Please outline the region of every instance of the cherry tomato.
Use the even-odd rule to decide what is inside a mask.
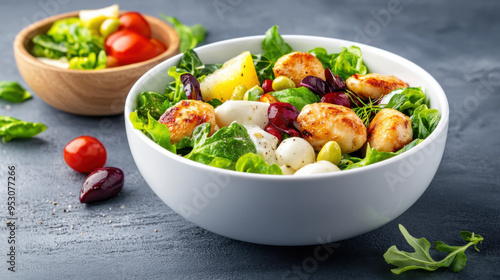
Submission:
[[[151,29],[148,22],[146,20],[140,13],[134,12],[127,12],[119,16],[120,26],[119,25],[119,30],[131,30],[136,32],[147,38],[151,38]]]
[[[167,50],[167,47],[160,41],[154,38],[150,39],[150,41],[155,45],[156,49],[156,54],[158,55],[162,53]]]
[[[91,136],[84,135],[76,138],[69,142],[65,147],[63,152],[65,161],[69,167],[79,172],[88,173],[97,168],[103,167],[106,161],[107,153],[106,155],[106,150],[102,143],[97,139]]]
[[[143,36],[131,30],[120,30],[110,35],[105,42],[105,46],[107,54],[113,57],[117,60],[119,65],[129,64],[147,60],[157,56],[157,50],[155,44]]]

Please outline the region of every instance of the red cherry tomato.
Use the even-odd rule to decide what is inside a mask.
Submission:
[[[146,20],[140,13],[134,12],[127,12],[119,16],[120,26],[119,25],[119,30],[131,30],[136,32],[147,38],[151,38],[151,29],[148,22]]]
[[[160,41],[154,38],[150,39],[150,41],[155,45],[156,49],[157,56],[158,55],[162,53],[167,50],[167,47]]]
[[[103,167],[106,161],[107,154],[105,148],[101,142],[95,138],[91,136],[81,136],[74,139],[68,143],[65,147],[63,152],[65,161],[69,167],[79,172],[88,173],[97,168]]]
[[[113,57],[117,60],[119,65],[129,64],[147,60],[157,56],[157,50],[155,44],[143,36],[133,31],[127,30],[120,30],[110,35],[105,42],[105,46],[107,54]]]

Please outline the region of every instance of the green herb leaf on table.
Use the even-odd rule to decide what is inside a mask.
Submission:
[[[142,130],[144,134],[156,143],[167,150],[173,153],[176,153],[176,147],[170,143],[170,132],[167,126],[160,123],[156,120],[148,113],[148,120],[147,124],[142,121],[139,117],[137,111],[133,111],[129,116],[129,118],[132,123],[134,128],[137,129]]]
[[[269,165],[264,159],[257,155],[252,153],[248,153],[240,157],[236,163],[235,168],[236,171],[250,173],[264,174],[279,175],[284,175],[281,169],[278,165],[274,164]]]
[[[0,116],[0,138],[5,142],[11,141],[12,139],[21,138],[29,138],[33,137],[42,132],[46,130],[47,126],[41,123],[23,121],[21,120],[6,116]]]
[[[414,248],[415,252],[409,252],[401,251],[394,245],[389,248],[383,256],[387,263],[398,267],[390,270],[395,274],[399,274],[409,270],[422,269],[430,271],[434,271],[441,267],[448,267],[451,265],[454,272],[459,272],[464,268],[467,258],[465,254],[466,249],[473,245],[478,252],[477,244],[482,242],[485,239],[481,236],[470,232],[463,231],[460,234],[464,241],[468,242],[468,244],[461,246],[450,246],[441,241],[434,242],[434,247],[437,251],[450,253],[441,261],[436,261],[429,255],[430,243],[424,238],[417,239],[410,235],[408,231],[401,225],[399,225],[399,229],[410,246]]]
[[[0,84],[0,98],[8,101],[13,102],[19,103],[31,98],[32,96],[31,94],[15,81],[1,81]]]
[[[287,44],[278,32],[278,26],[273,26],[265,33],[265,37],[262,43],[263,56],[274,62],[275,62],[282,56],[289,53],[294,52],[291,46]]]
[[[305,87],[301,87],[297,88],[292,88],[271,92],[270,94],[275,97],[281,102],[289,103],[298,109],[299,112],[308,104],[316,103],[320,101],[320,97]]]
[[[210,164],[214,159],[219,157],[228,159],[235,163],[244,154],[256,152],[256,148],[251,140],[245,127],[236,123],[232,123],[230,126],[221,128],[211,136],[209,138],[210,127],[210,123],[205,123],[196,127],[191,138],[193,149],[186,157],[186,158],[206,164]]]
[[[189,49],[193,49],[194,48],[205,39],[206,30],[202,25],[198,24],[192,26],[188,26],[181,23],[177,18],[173,17],[169,17],[161,13],[162,18],[173,25],[180,38],[180,53],[184,52]]]

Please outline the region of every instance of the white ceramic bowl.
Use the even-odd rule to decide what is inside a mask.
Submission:
[[[328,38],[290,35],[284,37],[294,50],[307,51],[316,47],[325,47],[329,53],[339,52],[341,48],[356,45],[361,48],[365,62],[371,72],[394,75],[414,86],[421,86],[429,97],[431,106],[441,112],[441,121],[430,137],[411,150],[393,158],[362,168],[330,174],[311,175],[302,177],[249,174],[210,167],[178,156],[163,149],[148,138],[140,131],[133,128],[127,116],[135,110],[138,95],[143,91],[150,90],[161,92],[172,79],[167,73],[168,69],[178,63],[182,55],[177,55],[153,68],[137,81],[127,97],[125,108],[126,130],[130,148],[139,171],[152,189],[168,206],[186,219],[207,230],[231,238],[249,242],[274,245],[307,245],[337,241],[365,233],[381,226],[399,216],[419,198],[429,185],[440,163],[445,146],[449,119],[449,107],[444,91],[435,79],[423,69],[404,58],[380,49],[348,41]],[[253,53],[261,53],[261,42],[264,36],[254,36],[224,41],[197,48],[196,52],[204,63],[221,63],[247,50]]]

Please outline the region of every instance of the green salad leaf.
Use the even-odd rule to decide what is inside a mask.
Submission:
[[[316,103],[320,101],[320,97],[305,87],[300,87],[298,88],[292,88],[271,92],[270,94],[275,97],[281,102],[290,103],[300,111],[301,111],[303,107],[309,104]]]
[[[259,156],[255,154],[251,153],[247,153],[239,158],[235,166],[235,170],[241,172],[252,173],[263,174],[280,175],[284,175],[281,169],[278,165],[274,164],[269,165],[266,161]]]
[[[409,88],[399,89],[392,92],[397,92],[391,98],[385,108],[391,108],[399,111],[409,116],[411,116],[416,108],[423,104],[426,104],[426,96],[420,87],[407,87]]]
[[[181,23],[177,18],[173,17],[169,17],[164,14],[161,14],[161,17],[166,21],[173,25],[180,38],[180,53],[185,52],[186,50],[195,48],[199,43],[203,42],[205,38],[206,30],[201,24],[197,24],[192,26],[188,26]]]
[[[362,58],[362,54],[360,48],[355,46],[350,46],[349,48],[343,47],[341,52],[339,53],[328,54],[325,48],[318,47],[309,51],[309,52],[317,57],[322,63],[325,68],[327,67],[331,69],[331,71],[339,76],[344,80],[355,74],[361,74],[363,75],[368,73],[367,67],[364,63]]]
[[[340,163],[338,168],[347,170],[361,167],[365,166],[388,159],[407,151],[417,145],[423,141],[422,139],[415,139],[396,152],[391,152],[377,151],[376,149],[372,148],[367,143],[366,155],[363,159],[355,158],[346,158],[343,163],[341,158],[341,163]],[[351,163],[348,162],[350,159]],[[343,168],[339,167],[342,166]]]
[[[23,121],[21,120],[6,116],[0,116],[0,138],[5,142],[11,141],[12,139],[21,138],[29,138],[33,137],[42,132],[46,130],[47,126],[41,123]]]
[[[18,82],[12,81],[0,81],[0,98],[8,101],[13,102],[19,103],[31,98],[32,96],[29,92],[22,87]]]
[[[451,264],[453,272],[460,272],[465,266],[467,258],[465,252],[469,246],[473,246],[478,252],[477,244],[482,242],[485,239],[480,235],[465,231],[460,232],[462,239],[469,244],[462,246],[451,246],[441,241],[434,242],[434,247],[437,251],[450,253],[445,258],[440,261],[435,261],[430,254],[430,243],[424,238],[417,239],[409,234],[405,227],[400,224],[399,229],[408,243],[416,251],[410,252],[401,251],[394,245],[389,248],[383,256],[386,262],[398,267],[390,270],[395,274],[399,274],[409,270],[422,269],[429,271],[434,271],[441,267],[449,267]]]
[[[261,54],[257,54],[257,55],[252,54],[252,58],[254,63],[254,66],[256,70],[260,84],[261,84],[267,79],[274,80],[275,76],[273,70],[273,69],[275,62],[271,61],[270,59]]]
[[[208,136],[210,131],[210,123],[203,123],[195,128],[191,140],[192,142],[193,150],[187,155],[185,157],[192,160],[206,164],[210,164],[217,157],[225,158],[235,162],[244,154],[257,152],[255,146],[249,137],[245,127],[236,123],[232,123],[230,126],[221,128],[211,136]]]
[[[167,99],[164,95],[153,91],[143,91],[139,96],[138,101],[138,105],[136,110],[139,117],[147,123],[148,111],[154,119],[158,120],[163,113],[167,110],[163,108],[163,105]]]
[[[180,101],[182,100],[186,100],[187,98],[186,94],[184,90],[183,84],[181,81],[181,75],[188,72],[178,72],[176,66],[171,66],[173,67],[169,68],[168,73],[170,76],[174,77],[174,81],[168,85],[165,91],[165,97],[169,100],[172,105],[174,105]]]
[[[167,126],[160,123],[156,120],[148,113],[148,123],[144,123],[138,115],[137,111],[133,111],[135,112],[130,113],[129,118],[132,123],[134,128],[143,131],[143,133],[156,143],[167,150],[173,153],[176,153],[176,147],[170,143],[170,132]]]
[[[440,112],[436,109],[429,109],[425,103],[416,108],[410,118],[412,125],[413,132],[413,136],[419,139],[424,139],[428,137],[437,126],[439,122],[440,118]]]
[[[289,53],[294,52],[291,46],[287,44],[278,32],[278,27],[276,25],[272,27],[265,33],[265,37],[262,43],[263,56],[274,62],[275,62],[282,56]]]
[[[45,57],[54,59],[58,59],[65,56],[69,62],[69,69],[76,69],[84,70],[97,69],[104,69],[106,66],[106,54],[104,50],[104,38],[94,34],[86,27],[82,23],[80,19],[75,17],[63,19],[56,21],[46,33],[35,36],[32,41],[34,45],[32,49],[33,55],[37,57]]]

